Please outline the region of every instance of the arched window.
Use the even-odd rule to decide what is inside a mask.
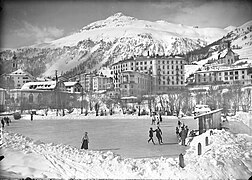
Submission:
[[[30,94],[29,97],[29,103],[33,103],[33,94]]]
[[[38,97],[37,97],[39,105],[42,101],[42,95],[40,94],[38,94]]]

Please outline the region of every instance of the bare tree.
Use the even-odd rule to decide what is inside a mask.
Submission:
[[[252,104],[251,95],[251,89],[246,89],[242,91],[241,99],[241,103],[242,109],[244,112],[248,112],[250,109]]]

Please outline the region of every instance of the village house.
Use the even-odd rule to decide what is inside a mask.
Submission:
[[[238,59],[239,61],[239,55],[235,53],[230,49],[232,48],[227,48],[225,49],[219,53],[218,59],[217,63],[220,65],[231,65],[237,61]]]
[[[14,89],[20,89],[24,84],[29,82],[36,81],[36,78],[34,77],[29,73],[21,69],[19,69],[11,73],[7,76],[5,77],[7,78],[11,78],[13,81],[14,85]]]
[[[252,84],[252,68],[249,64],[244,66],[240,66],[226,67],[228,66],[222,67],[217,67],[217,66],[210,69],[203,69],[194,73],[194,82],[193,84],[197,85],[210,84],[208,85],[215,84],[219,84],[219,85],[223,84],[230,85],[234,84],[238,84],[238,83],[244,86]]]
[[[46,81],[44,82],[29,82],[24,84],[21,89],[14,89],[10,90],[10,93],[11,105],[14,109],[18,107],[25,109],[36,108],[36,109],[40,108],[51,107],[61,107],[59,108],[67,107],[69,104],[69,100],[71,95],[75,95],[77,93],[78,96],[80,96],[81,86],[78,82],[67,82],[57,81],[59,82],[53,81]]]

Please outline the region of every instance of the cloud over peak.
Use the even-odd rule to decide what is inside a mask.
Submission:
[[[19,29],[16,29],[15,32],[18,36],[24,38],[28,38],[32,40],[34,40],[35,43],[43,43],[51,41],[61,37],[64,35],[64,30],[56,27],[44,27],[31,24],[29,22],[25,21],[23,21],[23,27]]]

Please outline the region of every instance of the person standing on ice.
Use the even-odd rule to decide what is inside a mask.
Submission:
[[[178,125],[179,129],[181,126],[181,122],[182,121],[178,120]]]
[[[161,127],[157,127],[156,131],[155,129],[157,139],[158,139],[159,144],[163,143],[162,140],[162,132],[160,128]]]
[[[186,132],[188,132],[182,127],[181,135],[182,145],[186,146],[185,145],[185,141],[187,136]]]
[[[151,139],[154,145],[155,145],[153,138],[153,130],[154,129],[150,128],[149,133],[149,138],[148,143],[149,143]]]
[[[160,112],[159,115],[159,121],[162,122],[162,117]]]
[[[2,128],[4,128],[5,123],[3,117],[1,120]]]
[[[88,134],[86,131],[85,134],[82,139],[82,142],[81,149],[83,149],[87,150],[88,149],[88,145],[89,141]]]

